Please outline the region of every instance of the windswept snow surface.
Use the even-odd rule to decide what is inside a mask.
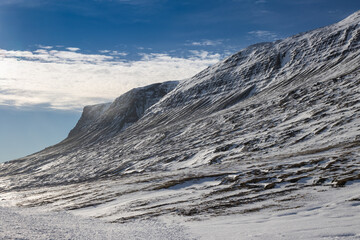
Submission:
[[[320,239],[324,240],[339,239],[360,239],[360,182],[355,182],[344,188],[334,189],[327,191],[322,187],[301,190],[298,194],[306,197],[293,200],[296,204],[292,208],[284,209],[280,211],[256,211],[233,215],[200,219],[196,218],[176,217],[133,221],[125,223],[107,223],[98,219],[92,219],[80,217],[67,212],[50,212],[40,208],[14,208],[0,207],[0,239],[32,239],[36,240],[47,239],[150,239],[158,240],[165,239],[177,240],[196,239],[210,240],[215,239],[253,240]],[[294,196],[287,196],[281,200],[285,201]],[[97,211],[95,207],[86,211]],[[304,204],[305,206],[297,207]]]
[[[0,240],[8,240],[17,239],[26,240],[47,240],[51,239],[62,240],[113,240],[138,240],[142,239],[163,240],[173,239],[176,240],[182,240],[193,239],[185,232],[185,228],[174,224],[166,224],[162,222],[154,220],[148,221],[136,221],[129,223],[106,223],[100,220],[92,219],[87,219],[70,214],[66,212],[50,212],[37,208],[25,209],[0,207]]]
[[[327,191],[321,187],[301,191],[299,194],[307,195],[306,202],[304,207],[296,207],[279,211],[265,211],[254,213],[246,213],[239,215],[216,217],[194,223],[190,222],[185,222],[194,236],[196,236],[200,239],[209,240],[213,239],[242,240],[288,240],[295,239],[300,240],[319,239],[323,240],[344,239],[360,239],[360,183],[356,183],[344,188]],[[305,200],[293,199],[297,201],[301,202]]]

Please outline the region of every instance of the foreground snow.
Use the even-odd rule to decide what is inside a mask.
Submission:
[[[321,188],[317,189],[319,194],[311,195],[307,200],[308,202],[305,207],[296,208],[277,212],[267,212],[251,213],[240,216],[231,216],[215,218],[204,221],[198,222],[194,228],[187,223],[191,228],[192,233],[202,237],[200,239],[267,239],[265,240],[277,239],[360,239],[360,182],[343,188],[323,192]],[[307,194],[308,190],[304,190],[301,194]]]
[[[0,239],[32,239],[36,240],[45,239],[117,239],[124,239],[128,240],[133,239],[183,239],[191,239],[184,231],[184,227],[166,224],[158,221],[139,221],[123,224],[118,224],[106,223],[96,219],[88,219],[73,215],[66,212],[51,212],[36,208],[24,209],[0,207]]]
[[[43,208],[14,208],[0,207],[0,239],[268,239],[360,239],[360,190],[360,182],[341,188],[331,189],[324,192],[323,186],[312,190],[310,196],[309,189],[305,189],[299,194],[308,195],[298,204],[306,206],[279,211],[264,211],[204,219],[198,219],[179,217],[168,218],[162,217],[156,220],[142,221],[135,221],[124,223],[107,223],[97,219],[86,218],[66,212],[50,212]],[[79,214],[76,210],[72,213]]]

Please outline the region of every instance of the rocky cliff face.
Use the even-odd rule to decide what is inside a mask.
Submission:
[[[100,104],[88,106],[85,106],[82,113],[81,117],[76,125],[70,132],[68,136],[68,138],[74,137],[75,136],[79,134],[87,132],[97,121],[104,113],[104,112],[108,110],[111,104],[112,103],[107,103],[103,104]]]
[[[291,199],[300,198],[298,190],[312,187],[340,187],[360,179],[360,121],[360,11],[341,22],[275,42],[258,44],[249,47],[204,70],[192,78],[176,83],[166,83],[133,90],[121,96],[112,103],[85,108],[83,115],[77,125],[63,142],[36,154],[0,165],[0,193],[3,198],[24,206],[46,205],[54,209],[83,209],[91,212],[90,206],[97,206],[98,211],[91,215],[116,221],[167,214],[196,215],[213,215],[246,212],[266,208],[279,209],[296,205]]]
[[[147,109],[159,101],[164,96],[175,88],[178,83],[177,81],[171,81],[169,82],[153,84],[148,86],[133,89],[117,98],[113,103],[100,104],[91,106],[84,107],[83,113],[75,128],[70,131],[68,138],[78,138],[85,135],[94,141],[93,136],[105,137],[107,138],[115,135],[119,132],[124,130],[142,117]]]

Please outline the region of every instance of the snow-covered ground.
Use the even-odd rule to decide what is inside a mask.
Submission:
[[[339,188],[324,192],[319,187],[317,190],[318,194],[311,194],[311,197],[307,199],[308,203],[303,207],[274,212],[270,211],[264,212],[252,213],[213,218],[195,223],[193,228],[193,223],[184,223],[189,226],[193,236],[197,236],[201,239],[264,239],[268,240],[275,239],[337,239],[360,239],[360,182],[350,185],[345,188]],[[304,190],[301,194],[307,194],[308,190]]]
[[[151,221],[136,221],[128,223],[106,223],[100,220],[94,219],[88,219],[65,212],[52,212],[37,208],[8,208],[0,207],[0,239],[18,239],[45,240],[54,239],[58,240],[63,239],[71,240],[80,239],[88,240],[93,239],[110,239],[119,240],[124,239],[128,240],[135,239],[151,239],[155,240],[168,239],[193,239],[185,232],[185,228],[179,225],[171,224],[166,224],[162,222],[153,220]]]
[[[309,196],[309,189],[305,189],[297,194],[308,195],[300,200],[303,207],[295,207],[287,210],[275,211],[263,210],[241,214],[201,219],[186,218],[177,216],[171,217],[161,217],[155,220],[145,220],[122,223],[107,223],[101,220],[81,217],[67,212],[54,212],[48,211],[43,208],[12,208],[0,207],[0,239],[262,239],[266,240],[275,239],[360,239],[360,182],[355,182],[343,188],[335,188],[325,191],[323,186],[312,190]]]

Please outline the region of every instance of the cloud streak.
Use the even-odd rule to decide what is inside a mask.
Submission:
[[[191,44],[187,44],[185,45],[192,46],[215,46],[220,45],[222,44],[222,40],[203,40],[201,41],[196,41],[189,43]]]
[[[169,80],[179,80],[190,77],[206,67],[219,61],[221,56],[204,51],[192,51],[188,57],[176,57],[161,53],[154,53],[142,54],[139,60],[128,61],[119,59],[111,55],[112,51],[101,54],[84,54],[77,51],[61,51],[50,48],[40,48],[34,51],[12,51],[0,49],[0,105],[23,107],[38,107],[68,110],[81,110],[84,105],[110,101],[132,88]],[[125,56],[124,52],[116,55]]]

